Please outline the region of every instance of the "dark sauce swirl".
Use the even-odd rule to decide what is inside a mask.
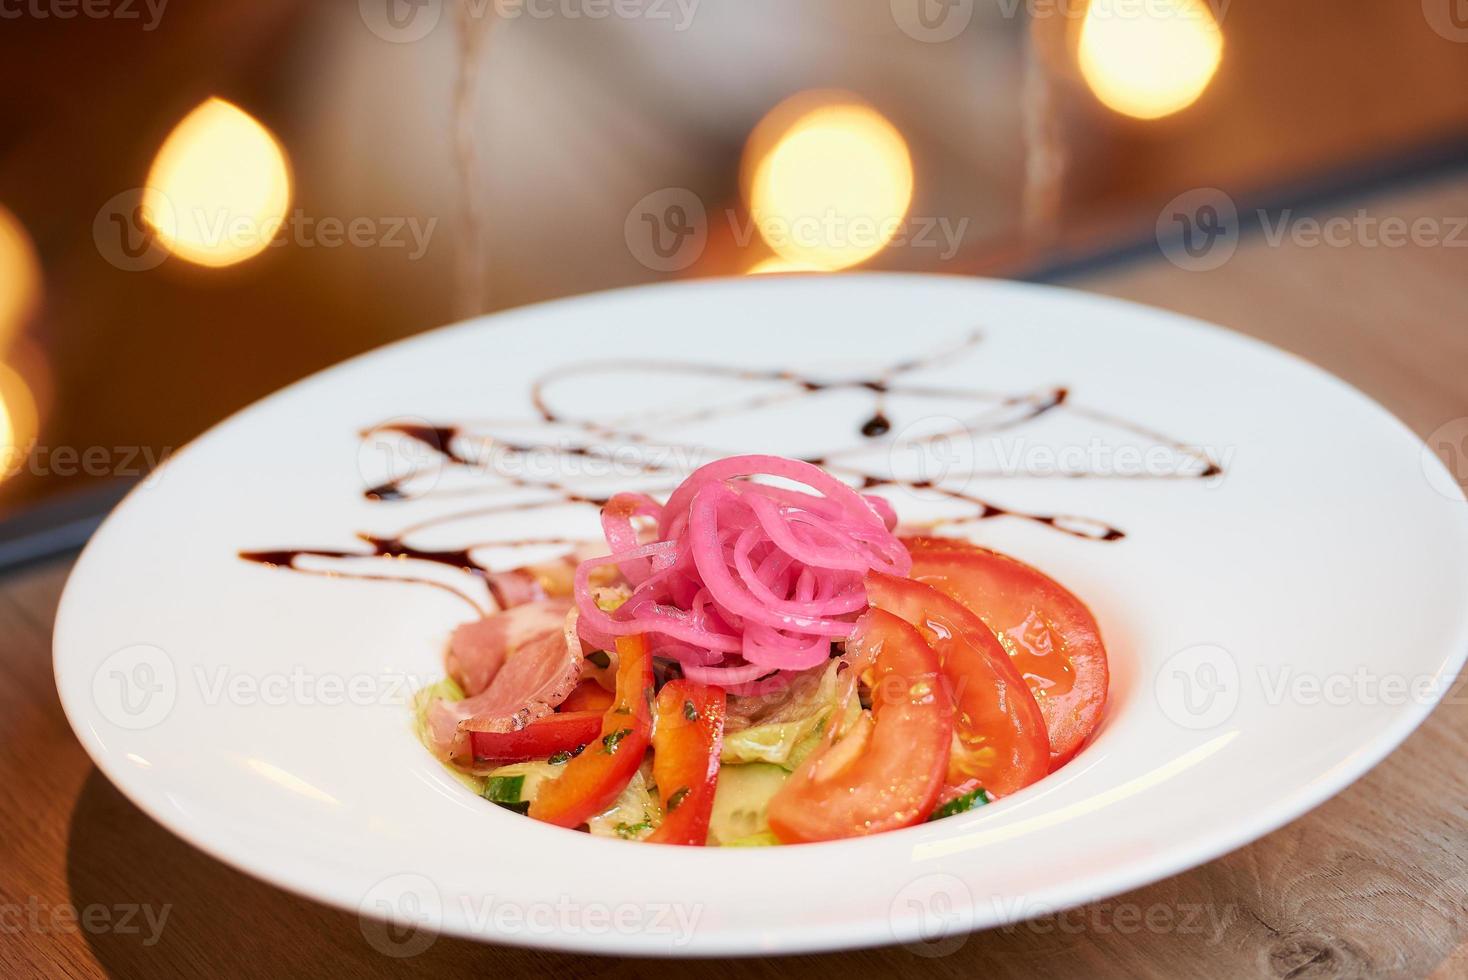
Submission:
[[[921,358],[900,362],[875,375],[846,378],[817,377],[790,370],[754,370],[704,364],[638,360],[577,364],[554,370],[534,381],[530,398],[537,422],[564,428],[590,443],[567,445],[503,437],[492,424],[468,422],[387,422],[362,431],[363,440],[384,433],[396,434],[421,449],[426,461],[402,475],[364,490],[365,497],[374,503],[398,505],[427,498],[491,495],[509,490],[534,491],[534,499],[494,502],[421,520],[387,536],[358,534],[361,550],[294,548],[240,552],[244,560],[302,573],[363,580],[408,582],[447,590],[483,612],[486,607],[467,590],[404,571],[405,564],[446,566],[481,584],[494,608],[507,604],[494,572],[474,557],[475,549],[553,546],[569,551],[576,542],[559,538],[496,540],[466,546],[435,549],[415,546],[407,539],[426,530],[481,516],[568,506],[602,507],[608,498],[564,479],[529,478],[523,468],[497,465],[495,459],[612,460],[616,447],[645,447],[654,443],[649,431],[713,421],[741,412],[783,407],[836,390],[866,392],[872,399],[870,410],[852,421],[846,443],[804,458],[865,491],[895,488],[964,506],[968,513],[932,523],[933,530],[1004,518],[1023,520],[1067,535],[1098,542],[1122,541],[1126,532],[1099,519],[1069,514],[1031,512],[997,504],[968,490],[971,480],[1028,477],[1201,480],[1219,477],[1224,471],[1207,453],[1125,419],[1074,404],[1067,386],[1017,393],[998,393],[920,383],[903,376],[953,359],[978,346],[982,336],[975,332],[957,345]],[[875,446],[928,451],[941,440],[1011,430],[1060,411],[1142,438],[1178,454],[1192,468],[1172,473],[1104,474],[1065,471],[1045,475],[972,470],[913,480],[872,471],[858,461]],[[548,388],[596,375],[629,373],[687,375],[759,383],[760,393],[716,407],[670,408],[613,424],[555,409]],[[893,434],[887,406],[892,396],[981,402],[986,408],[978,414],[914,439]],[[651,453],[631,466],[649,494],[671,492],[687,472]],[[301,564],[305,558],[351,562],[368,558],[391,564],[397,574]],[[452,469],[468,473],[467,487],[413,489],[428,474]],[[710,459],[731,454],[709,446],[684,445],[685,456]]]

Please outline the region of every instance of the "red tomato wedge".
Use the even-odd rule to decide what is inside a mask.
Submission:
[[[726,704],[724,689],[681,679],[667,682],[657,696],[655,729],[652,737],[654,778],[664,810],[664,820],[646,840],[656,843],[703,846],[707,843],[708,830],[720,765]]]
[[[602,714],[614,703],[615,696],[594,680],[584,680],[576,686],[557,710],[563,712],[579,712],[588,711]]]
[[[869,602],[913,625],[939,657],[942,674],[955,706],[953,750],[948,764],[947,785],[958,786],[975,779],[993,796],[1007,796],[1045,776],[1050,768],[1050,747],[1045,721],[1033,696],[993,632],[976,615],[959,602],[921,582],[873,572],[865,578]]]
[[[473,755],[476,761],[513,762],[547,757],[561,751],[572,751],[600,737],[604,712],[600,711],[555,712],[535,720],[519,730],[499,733],[477,731],[469,733]]]
[[[872,660],[872,723],[861,723],[838,742],[815,753],[800,766],[772,798],[767,811],[771,830],[783,843],[814,842],[878,833],[918,823],[930,815],[945,781],[953,732],[953,704],[941,676],[938,656],[912,625],[878,608],[869,612],[857,626],[858,645]]]
[[[1095,729],[1104,710],[1110,681],[1107,655],[1094,616],[1076,596],[1037,569],[1002,554],[955,539],[918,537],[902,539],[914,558],[911,577],[944,592],[975,612],[998,636],[1033,693],[1049,731],[1052,770],[1070,759]]]
[[[530,817],[573,829],[611,806],[639,768],[650,741],[652,722],[650,703],[653,686],[652,659],[645,636],[617,639],[618,662],[615,701],[602,717],[599,737],[588,743],[586,749],[566,763],[563,773],[543,786],[529,808]]]

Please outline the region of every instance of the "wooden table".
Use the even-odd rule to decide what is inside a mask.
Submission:
[[[357,918],[287,894],[209,859],[145,817],[96,772],[66,726],[54,691],[50,663],[51,620],[70,562],[55,562],[12,574],[0,591],[0,976],[382,975],[607,977],[690,976],[711,968],[720,977],[999,976],[1468,976],[1468,720],[1463,693],[1448,699],[1402,747],[1359,783],[1304,818],[1242,850],[1178,877],[1078,910],[949,942],[941,950],[889,948],[827,956],[701,964],[589,958],[502,948],[443,938],[413,959],[387,959],[364,941]],[[1367,391],[1424,436],[1468,411],[1468,234],[1460,230],[1460,247],[1436,246],[1314,245],[1293,235],[1277,245],[1254,233],[1220,269],[1193,273],[1154,257],[1072,279],[1070,285],[1168,307],[1228,325],[1303,355]],[[1432,219],[1444,228],[1468,215],[1468,176],[1460,175],[1342,203],[1335,214]],[[122,909],[134,903],[169,912],[155,944],[141,919],[122,929]],[[72,910],[90,916],[91,929],[77,925]]]

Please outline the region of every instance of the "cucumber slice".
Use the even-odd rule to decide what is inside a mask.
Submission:
[[[935,809],[929,817],[929,821],[935,820],[969,811],[985,805],[991,801],[986,792],[981,788],[951,800]]]
[[[730,844],[770,832],[766,815],[769,801],[784,783],[789,773],[778,765],[766,763],[748,763],[721,766],[711,814],[708,843],[712,845]]]
[[[501,806],[523,813],[528,810],[529,801],[523,798],[524,774],[494,776],[488,777],[483,795],[486,799]]]
[[[547,780],[556,778],[563,769],[544,761],[527,761],[494,769],[485,776],[483,794],[484,798],[498,805],[523,814],[527,812],[539,789]]]
[[[633,840],[641,840],[651,834],[662,820],[661,808],[650,787],[647,775],[643,770],[638,770],[609,810],[588,820],[587,827],[591,835]],[[651,769],[644,764],[644,769]]]

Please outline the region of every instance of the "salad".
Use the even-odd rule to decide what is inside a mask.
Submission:
[[[614,495],[601,509],[606,552],[530,567],[506,608],[457,628],[450,641],[444,681],[419,693],[418,734],[428,748],[490,802],[544,822],[600,835],[668,844],[742,846],[812,842],[874,834],[965,812],[1028,786],[1071,760],[1097,726],[1106,704],[1109,665],[1096,622],[1086,606],[1053,579],[1015,559],[956,538],[899,534],[891,503],[859,492],[811,463],[753,454],[722,459],[695,470],[663,503],[636,492]]]

